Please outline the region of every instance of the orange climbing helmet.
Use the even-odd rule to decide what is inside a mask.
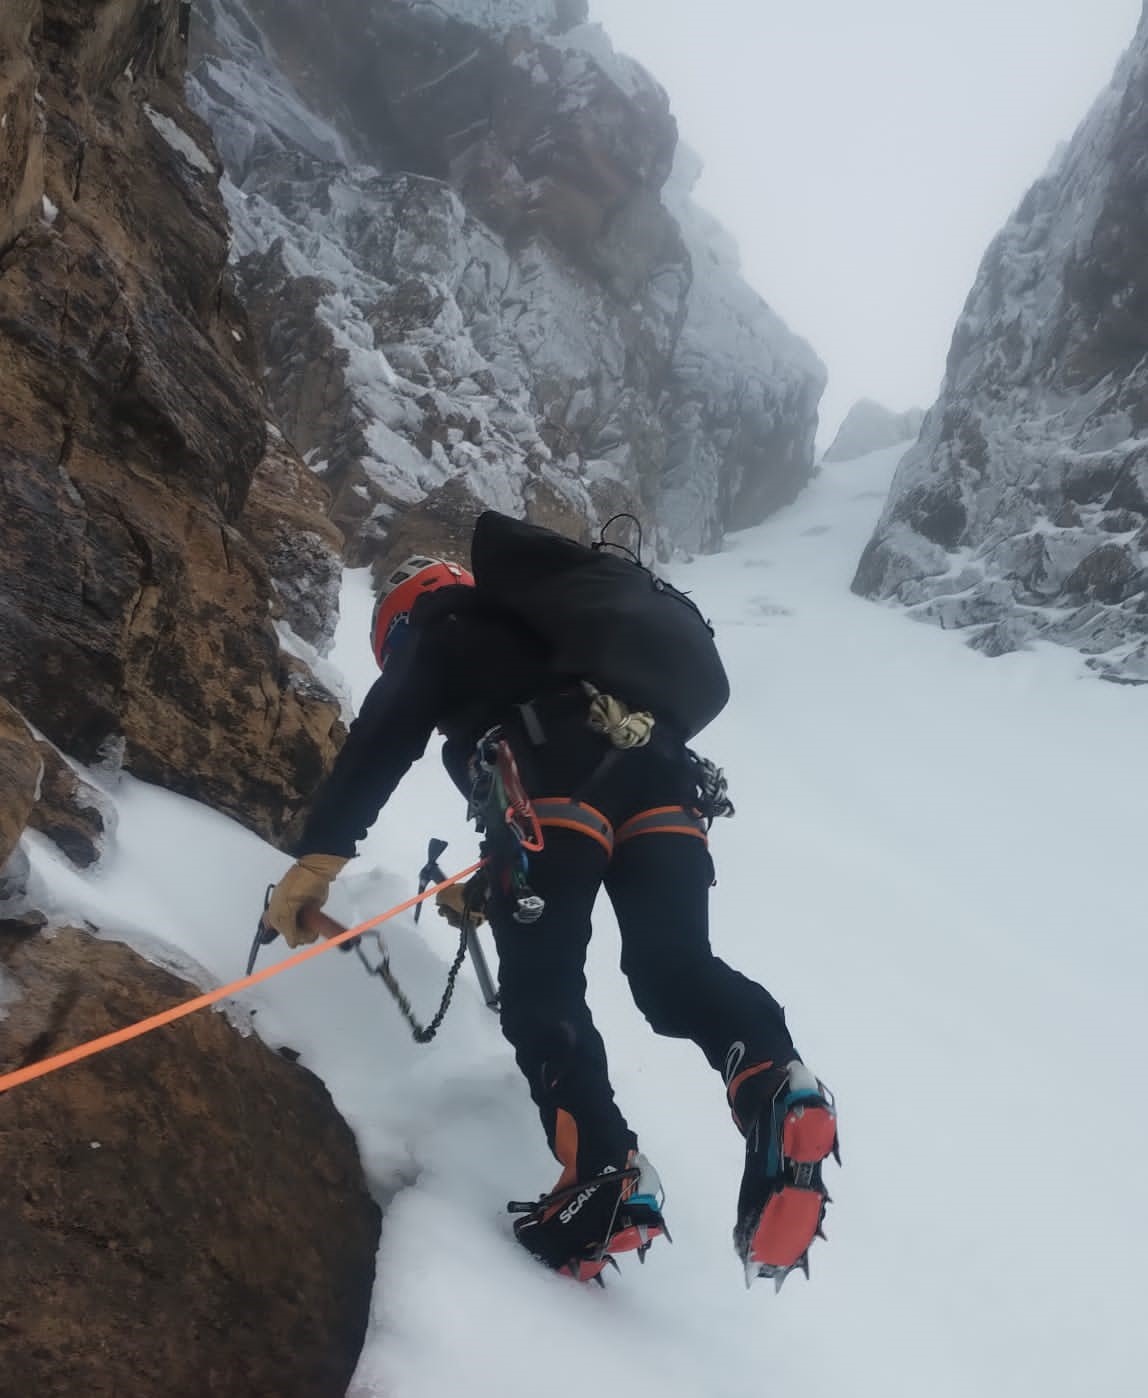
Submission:
[[[391,573],[382,586],[373,611],[371,627],[372,648],[378,667],[382,670],[391,651],[406,633],[411,613],[421,595],[445,587],[460,585],[473,587],[475,580],[470,572],[456,563],[415,555],[406,560]]]

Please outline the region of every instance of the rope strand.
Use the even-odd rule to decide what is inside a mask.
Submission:
[[[482,866],[480,860],[449,878],[377,916],[294,954],[287,959],[149,1017],[20,1069],[0,1076],[0,1094],[132,1040],[248,989],[347,942],[430,899],[446,888],[472,875]]]

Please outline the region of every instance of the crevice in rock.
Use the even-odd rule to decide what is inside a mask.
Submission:
[[[87,142],[81,138],[78,145],[72,181],[72,199],[75,204],[81,200],[82,180],[86,158]]]
[[[50,1055],[64,1030],[68,1020],[80,997],[80,988],[74,978],[68,978],[62,985],[59,993],[53,1001],[50,1020],[46,1027],[25,1046],[19,1057],[18,1068],[24,1068]]]

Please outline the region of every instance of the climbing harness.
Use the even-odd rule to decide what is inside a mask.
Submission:
[[[671,833],[696,837],[708,845],[708,823],[702,816],[692,809],[679,805],[669,805],[640,812],[620,826],[614,839],[619,846],[629,840],[643,835]]]
[[[589,803],[573,798],[558,797],[554,798],[538,798],[533,802],[541,828],[564,828],[586,835],[602,846],[609,858],[612,854],[615,842],[614,830],[609,819]]]

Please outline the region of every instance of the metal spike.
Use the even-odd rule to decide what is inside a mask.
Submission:
[[[810,1268],[808,1250],[795,1266],[799,1268],[803,1271],[807,1281],[810,1275]]]
[[[647,1225],[643,1224],[637,1224],[636,1229],[639,1239],[640,1246],[643,1250],[649,1246],[649,1230]]]
[[[620,1272],[622,1270],[613,1254],[606,1254],[603,1260],[615,1270]]]
[[[745,1271],[745,1284],[747,1290],[751,1288],[753,1283],[760,1274],[757,1265],[748,1256],[743,1258],[743,1262]]]
[[[789,1274],[789,1269],[775,1274],[774,1279],[775,1295],[780,1293],[785,1281]]]

